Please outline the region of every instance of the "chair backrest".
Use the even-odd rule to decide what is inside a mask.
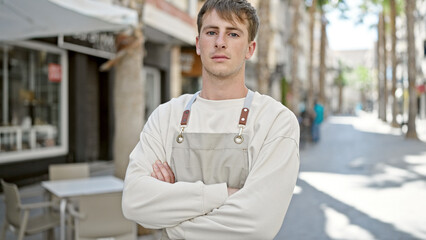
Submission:
[[[71,179],[86,178],[90,177],[90,171],[89,164],[87,163],[72,163],[68,164],[55,164],[49,165],[49,179],[52,180],[62,180]]]
[[[6,214],[6,218],[9,223],[17,228],[20,224],[21,218],[21,210],[20,208],[21,202],[19,194],[19,190],[15,184],[5,182],[2,178],[1,182],[4,194],[5,200]]]
[[[127,239],[136,240],[137,236],[135,223],[126,219],[123,214],[121,204],[122,195],[121,191],[116,193],[101,194],[95,195],[83,196],[79,198],[79,212],[85,216],[76,222],[77,239],[88,239],[107,238],[112,237],[116,239]]]

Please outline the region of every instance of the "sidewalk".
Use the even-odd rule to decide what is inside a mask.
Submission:
[[[320,143],[307,145],[300,153],[301,159],[301,167],[296,189],[281,231],[275,239],[295,239],[312,240],[335,239],[357,239],[361,240],[378,239],[390,240],[405,239],[426,239],[426,137],[425,120],[417,121],[418,135],[424,141],[406,140],[400,129],[391,128],[388,124],[378,120],[372,114],[362,114],[358,117],[329,117],[322,127]]]

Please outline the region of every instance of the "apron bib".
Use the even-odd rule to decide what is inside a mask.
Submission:
[[[241,189],[243,187],[249,172],[248,147],[248,136],[242,133],[246,124],[249,111],[254,94],[251,90],[248,90],[238,123],[239,133],[185,133],[184,131],[188,124],[191,107],[199,93],[198,91],[188,103],[184,111],[181,122],[181,130],[176,135],[175,142],[173,140],[170,166],[175,176],[176,181],[192,182],[201,181],[205,184],[213,184],[226,182],[228,187]],[[161,240],[169,239],[166,231],[163,230]]]

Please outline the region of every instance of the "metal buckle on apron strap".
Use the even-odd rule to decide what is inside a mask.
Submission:
[[[246,107],[244,107],[241,112],[239,122],[239,127],[240,129],[238,135],[237,134],[234,138],[234,142],[237,144],[241,144],[244,140],[243,136],[242,135],[243,129],[244,129],[246,124],[249,111],[250,110]]]
[[[184,139],[183,134],[184,130],[187,125],[190,113],[190,110],[185,110],[182,117],[181,122],[181,130],[179,134],[176,139],[176,140],[178,143],[182,143]]]
[[[244,139],[242,135],[243,130],[245,126],[243,125],[239,125],[240,131],[239,129],[239,133],[234,137],[234,142],[237,144],[241,144],[244,140]]]
[[[183,134],[184,128],[186,127],[182,126],[181,125],[181,130],[179,134],[176,139],[177,143],[182,143],[184,139]]]

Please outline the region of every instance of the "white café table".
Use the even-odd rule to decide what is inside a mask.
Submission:
[[[43,187],[61,199],[60,206],[60,239],[65,240],[65,214],[67,202],[68,198],[89,195],[117,192],[122,192],[124,184],[122,180],[113,176],[96,176],[98,177],[93,177],[81,179],[60,180],[48,181],[44,181],[41,183],[42,187]]]

